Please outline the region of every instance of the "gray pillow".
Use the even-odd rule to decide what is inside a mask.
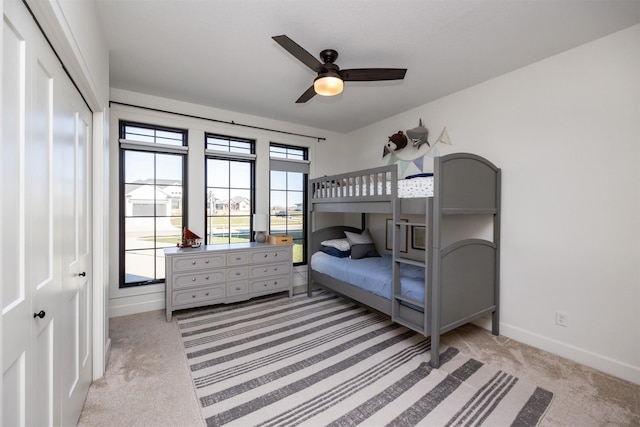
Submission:
[[[380,257],[380,255],[376,249],[372,238],[368,230],[364,230],[361,234],[345,231],[345,234],[351,247],[351,259],[359,259],[369,257]]]

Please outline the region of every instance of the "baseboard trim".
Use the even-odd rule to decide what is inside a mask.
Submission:
[[[136,314],[153,311],[166,309],[166,304],[164,292],[153,293],[139,294],[115,297],[112,297],[109,301],[109,316],[110,318]],[[306,284],[294,287],[294,294],[305,293],[307,290]]]
[[[143,300],[135,297],[110,299],[110,303],[109,316],[110,318],[142,313],[152,311],[165,309],[165,302],[164,295],[160,298],[150,298],[152,295],[144,295],[149,300]]]
[[[640,384],[640,367],[636,367],[590,351],[536,334],[526,330],[503,323],[500,323],[500,334],[518,341],[571,360],[636,384]]]

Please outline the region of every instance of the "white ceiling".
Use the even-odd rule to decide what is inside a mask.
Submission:
[[[199,0],[96,0],[110,52],[110,87],[143,93],[345,133],[386,118],[630,26],[640,22],[640,0]],[[332,48],[339,52],[337,63],[342,69],[377,67],[408,68],[405,80],[381,82],[347,82],[343,93],[335,97],[316,96],[305,104],[295,104],[295,100],[312,84],[315,74],[271,39],[272,35],[287,35],[315,56],[323,49]]]

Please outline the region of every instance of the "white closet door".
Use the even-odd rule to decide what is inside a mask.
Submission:
[[[2,282],[3,293],[2,304],[3,398],[2,425],[73,425],[77,422],[91,378],[91,339],[90,199],[90,156],[91,114],[20,0],[3,0],[3,106],[1,190]]]
[[[91,320],[90,313],[92,297],[91,287],[90,228],[91,230],[90,199],[91,179],[89,174],[90,160],[91,114],[79,95],[68,81],[68,87],[59,88],[68,96],[54,96],[58,100],[62,100],[56,110],[58,116],[68,118],[55,124],[54,139],[56,147],[60,147],[60,221],[60,240],[62,267],[62,305],[64,314],[61,327],[62,377],[62,425],[76,425],[91,381]]]
[[[54,114],[53,107],[54,78],[59,67],[55,58],[39,38],[33,37],[33,26],[29,16],[23,12],[24,6],[16,1],[5,1],[3,27],[3,69],[7,71],[3,77],[3,181],[2,185],[3,201],[3,366],[3,425],[54,425],[59,418],[60,385],[55,367],[58,360],[56,328],[60,307],[57,302],[61,291],[59,257],[55,250],[54,207],[54,148],[52,136]]]
[[[0,199],[2,208],[1,219],[2,250],[0,279],[3,293],[2,303],[3,327],[3,379],[3,402],[2,425],[21,426],[32,423],[30,412],[32,401],[29,397],[28,377],[32,364],[31,340],[34,323],[31,319],[32,286],[28,285],[25,275],[26,236],[25,193],[25,129],[28,121],[26,100],[25,85],[26,80],[31,81],[30,67],[27,71],[26,49],[27,45],[21,30],[24,26],[24,20],[14,14],[15,4],[5,1],[3,27],[3,131],[0,150],[2,158]]]

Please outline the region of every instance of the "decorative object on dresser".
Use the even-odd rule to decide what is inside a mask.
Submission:
[[[275,245],[292,244],[293,242],[293,237],[288,235],[269,235],[267,238],[267,242],[270,244]]]
[[[223,303],[230,303],[249,299],[257,296],[286,291],[293,296],[292,265],[292,245],[273,245],[253,242],[202,246],[198,248],[165,248],[166,290],[166,311],[167,321],[171,320],[173,311],[183,309]]]
[[[254,240],[259,243],[264,243],[266,240],[266,236],[265,231],[268,230],[268,215],[264,214],[253,214],[253,228],[255,232],[254,236]]]
[[[201,246],[201,237],[197,235],[190,230],[186,227],[184,227],[183,236],[182,242],[178,242],[177,246],[183,248],[187,248],[191,247],[196,248]]]

